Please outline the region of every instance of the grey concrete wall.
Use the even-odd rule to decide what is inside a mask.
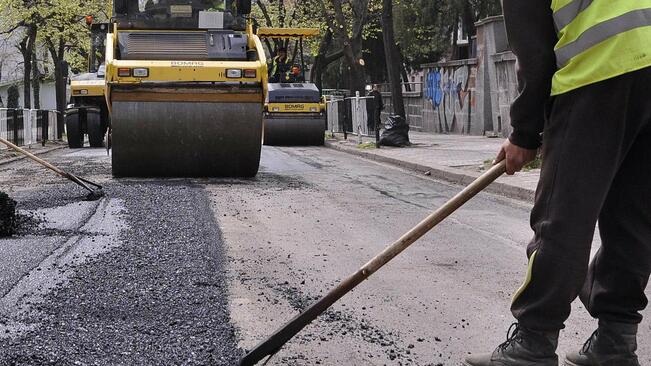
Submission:
[[[491,56],[496,69],[495,86],[495,91],[492,93],[496,95],[497,105],[497,109],[494,110],[492,118],[496,123],[494,131],[498,132],[503,136],[508,136],[512,130],[510,123],[510,106],[518,94],[518,89],[516,73],[516,59],[512,52],[504,52]]]
[[[423,121],[424,120],[422,112],[425,101],[423,97],[423,93],[419,91],[414,92],[403,92],[403,97],[407,121],[412,129],[419,131],[429,131],[424,128]],[[390,93],[382,93],[383,97],[383,101],[385,108],[381,114],[381,120],[384,121],[393,113],[393,103]]]
[[[508,49],[508,43],[502,16],[486,18],[477,23],[477,57],[473,59],[444,62],[422,65],[426,80],[421,113],[422,117],[421,129],[428,132],[478,135],[491,134],[500,134],[507,137],[510,131],[509,105],[517,95],[517,80],[515,72],[515,57]],[[429,75],[434,75],[436,82],[428,87],[427,79]]]

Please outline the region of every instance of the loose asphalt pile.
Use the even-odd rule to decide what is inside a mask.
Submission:
[[[16,214],[16,202],[12,199],[4,192],[0,192],[0,237],[5,237],[12,236],[15,232],[17,223]]]
[[[206,192],[201,188],[184,181],[163,184],[124,181],[106,186],[107,198],[124,202],[123,221],[129,224],[120,234],[121,246],[75,267],[68,284],[51,292],[28,314],[12,321],[36,326],[14,338],[0,338],[0,365],[236,365],[243,353],[237,346],[234,329],[230,323],[227,300],[226,261],[221,235],[214,220]],[[50,194],[43,191],[34,194],[44,198]],[[27,207],[35,204],[34,200],[27,199]]]

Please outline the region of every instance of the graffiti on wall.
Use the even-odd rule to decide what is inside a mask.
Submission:
[[[476,82],[477,68],[473,65],[461,65],[459,66],[446,66],[431,70],[428,74],[426,95],[436,113],[437,124],[436,125],[437,132],[444,133],[470,133],[470,117],[475,106],[475,97],[474,93]]]

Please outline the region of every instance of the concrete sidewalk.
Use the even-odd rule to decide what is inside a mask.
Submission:
[[[56,150],[65,148],[69,145],[65,142],[52,141],[54,142],[47,142],[44,147],[40,144],[34,144],[30,146],[22,146],[23,149],[35,155],[40,155]],[[22,159],[27,157],[7,147],[4,145],[0,144],[0,166]]]
[[[358,136],[348,135],[348,140],[344,140],[342,134],[336,134],[334,139],[326,140],[326,146],[369,159],[394,165],[429,175],[435,178],[463,185],[467,185],[479,176],[494,158],[504,140],[500,138],[491,138],[480,136],[454,135],[446,135],[417,132],[410,132],[411,147],[400,148],[384,147],[377,149],[373,146],[374,139],[368,138],[363,138],[363,145],[358,145]],[[509,197],[532,202],[540,173],[539,169],[519,173],[514,176],[504,176],[499,179],[486,190]]]

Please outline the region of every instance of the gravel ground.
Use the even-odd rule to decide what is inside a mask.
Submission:
[[[325,293],[461,188],[326,149],[314,148],[264,148],[262,172],[252,180],[113,180],[110,175],[110,160],[102,149],[65,150],[46,155],[49,160],[76,174],[105,184],[107,197],[95,202],[83,202],[86,192],[25,160],[0,167],[0,187],[18,202],[19,234],[0,243],[0,365],[236,365],[240,356]],[[441,366],[456,365],[469,352],[490,351],[502,340],[511,321],[508,311],[512,291],[519,287],[526,269],[525,246],[531,234],[528,225],[529,205],[483,193],[342,300],[292,340],[271,361],[268,365]],[[562,336],[559,354],[577,349],[596,325],[578,302]],[[651,363],[651,326],[647,320],[641,327],[639,355],[644,366]]]
[[[8,334],[0,334],[0,365],[234,365],[243,353],[236,346],[234,330],[229,321],[223,249],[221,235],[214,220],[206,192],[202,187],[185,180],[154,181],[111,181],[106,184],[107,197],[95,203],[80,203],[85,193],[66,183],[57,182],[56,178],[35,190],[17,189],[16,197],[21,211],[27,218],[19,237],[12,239],[61,237],[65,239],[87,237],[94,242],[102,240],[102,234],[89,229],[83,223],[93,219],[82,213],[79,226],[63,229],[54,229],[44,225],[65,207],[91,207],[90,214],[96,216],[100,208],[120,202],[121,211],[116,214],[126,224],[101,255],[94,255],[83,261],[74,261],[58,271],[68,273],[65,284],[56,286],[35,301],[30,295],[18,301],[29,310],[7,314],[0,311],[0,329],[4,325]],[[97,166],[77,167],[76,174],[97,174]],[[11,170],[29,176],[31,166]],[[34,278],[41,266],[32,270],[28,276]],[[53,160],[65,162],[69,158],[64,155]]]
[[[231,319],[236,327],[240,348],[251,349],[304,309],[322,297],[337,284],[459,191],[458,187],[326,149],[310,148],[263,149],[263,167],[257,179],[247,184],[207,185],[230,259],[229,268]],[[529,204],[481,193],[402,254],[342,299],[284,346],[268,365],[443,366],[456,366],[470,352],[489,352],[505,340],[507,327],[514,321],[508,312],[512,293],[521,285],[526,269],[525,247],[532,234],[528,226]],[[576,350],[594,330],[595,324],[578,300],[560,340],[559,355]],[[651,365],[650,325],[647,320],[640,328],[640,360],[643,365]],[[595,249],[600,245],[596,237]]]

